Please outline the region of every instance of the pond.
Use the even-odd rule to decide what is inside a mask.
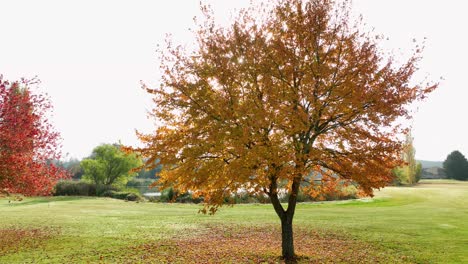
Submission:
[[[141,194],[145,197],[160,197],[161,195],[161,193],[159,192],[148,192]]]

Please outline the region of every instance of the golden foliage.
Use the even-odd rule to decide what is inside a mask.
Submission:
[[[145,147],[137,150],[149,159],[147,165],[152,165],[157,158],[164,167],[160,181],[163,186],[172,185],[181,191],[192,191],[204,197],[213,214],[224,198],[241,189],[269,195],[275,203],[280,184],[285,184],[291,194],[289,206],[295,206],[295,196],[304,180],[314,171],[323,172],[358,184],[366,194],[371,195],[372,189],[386,186],[392,179],[391,170],[401,162],[399,155],[403,147],[399,136],[404,130],[397,122],[400,117],[412,118],[408,107],[413,101],[423,99],[436,85],[413,85],[411,78],[417,69],[416,65],[420,57],[420,49],[402,65],[397,65],[390,56],[385,56],[378,48],[378,38],[360,30],[360,22],[350,24],[349,4],[339,5],[327,0],[293,0],[277,2],[276,6],[260,10],[250,9],[241,11],[237,21],[227,28],[217,27],[207,7],[203,8],[207,18],[197,31],[198,47],[191,53],[168,41],[168,46],[161,54],[162,81],[160,87],[153,88],[145,87],[154,97],[154,107],[152,114],[159,124],[154,134],[138,134]],[[277,213],[285,212],[279,204]]]

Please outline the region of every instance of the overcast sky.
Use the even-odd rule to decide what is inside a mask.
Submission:
[[[94,147],[101,143],[112,143],[120,141],[125,144],[137,145],[135,130],[151,131],[153,121],[146,119],[146,112],[153,107],[149,97],[140,87],[140,80],[150,84],[156,84],[158,79],[156,50],[157,44],[164,44],[165,34],[170,33],[176,43],[187,43],[194,39],[188,28],[194,28],[193,17],[200,15],[198,0],[144,1],[100,1],[2,0],[0,4],[0,72],[8,81],[23,77],[30,78],[37,76],[42,82],[40,90],[49,94],[54,104],[54,124],[63,137],[63,153],[71,157],[81,158],[89,155]],[[413,122],[413,131],[417,158],[429,160],[444,160],[449,153],[456,149],[468,156],[468,125],[465,117],[468,88],[466,82],[468,37],[466,29],[468,18],[466,14],[468,2],[459,0],[432,1],[428,0],[353,0],[354,12],[362,14],[367,25],[390,39],[381,45],[388,50],[394,50],[396,54],[404,54],[412,47],[414,38],[421,41],[426,38],[426,47],[418,76],[427,76],[436,82],[443,76],[439,89],[421,104]],[[233,9],[249,5],[249,1],[211,0],[215,13],[222,23],[227,22]]]

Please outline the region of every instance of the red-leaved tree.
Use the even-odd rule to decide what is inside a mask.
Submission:
[[[60,135],[53,127],[47,118],[47,113],[52,110],[52,105],[46,96],[33,93],[29,88],[34,82],[23,79],[19,81],[11,82],[4,80],[0,74],[0,190],[5,192],[21,194],[30,196],[35,195],[49,195],[57,181],[68,176],[65,171],[55,166],[51,161],[60,159],[59,143]]]

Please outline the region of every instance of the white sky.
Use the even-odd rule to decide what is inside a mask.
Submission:
[[[2,0],[0,4],[0,73],[8,80],[15,80],[21,77],[31,78],[37,75],[42,82],[40,90],[49,93],[54,105],[54,124],[63,137],[63,153],[73,157],[81,158],[90,154],[97,144],[119,142],[134,145],[138,143],[134,130],[151,131],[153,121],[146,119],[146,112],[153,107],[148,96],[140,87],[140,79],[149,84],[155,84],[158,78],[156,48],[158,43],[163,45],[166,33],[172,34],[175,43],[188,43],[194,38],[188,29],[194,28],[193,17],[199,15],[199,0],[156,1],[152,0],[122,1],[108,0],[102,1]],[[421,75],[435,81],[444,78],[439,87],[419,108],[414,120],[413,133],[418,159],[443,160],[455,148],[468,156],[468,126],[464,119],[468,90],[465,82],[468,58],[467,11],[468,2],[459,0],[354,0],[355,11],[363,14],[365,22],[390,39],[382,46],[399,54],[399,47],[404,51],[412,47],[412,38],[422,40],[427,37],[424,58],[420,65]],[[249,1],[210,0],[217,16],[225,21],[229,17],[233,8],[247,6]]]

